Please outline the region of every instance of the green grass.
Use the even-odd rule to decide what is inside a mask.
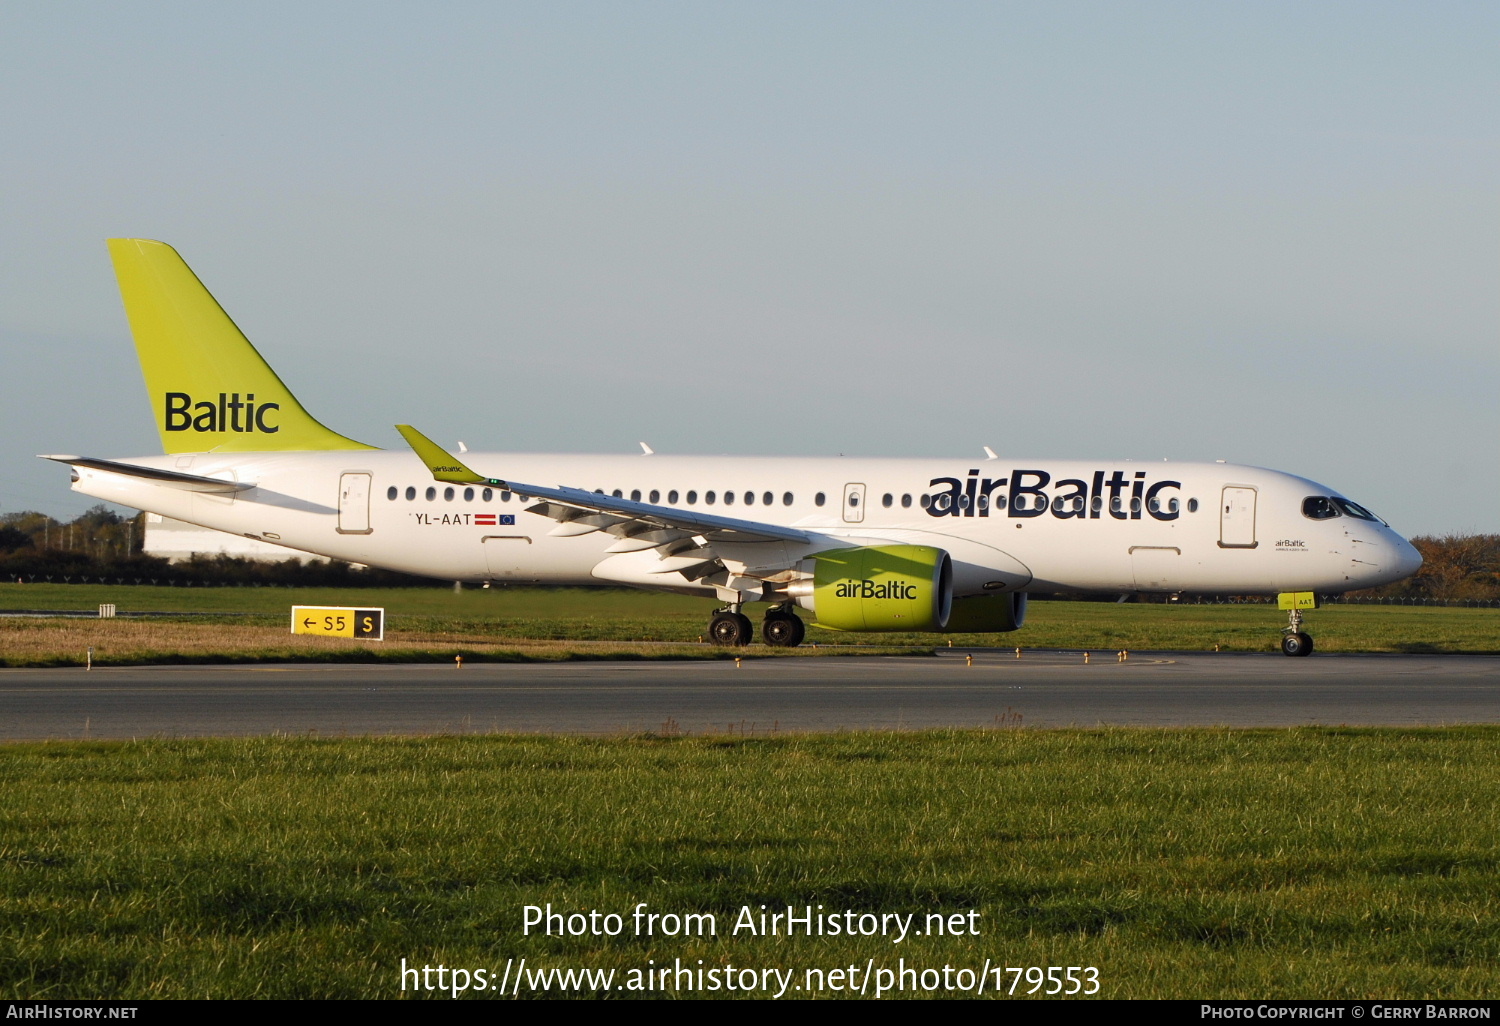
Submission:
[[[915,966],[1096,965],[1105,997],[1480,997],[1500,989],[1500,729],[1362,730],[1305,728],[1281,731],[1172,730],[1011,731],[785,737],[575,739],[518,737],[316,740],[291,738],[6,745],[0,754],[0,991],[6,998],[389,997],[400,994],[400,962],[501,970],[509,957],[540,967],[641,968],[650,960],[802,970],[864,964]],[[726,935],[739,907],[821,904],[833,911],[980,913],[981,937],[913,938],[898,947],[881,938],[762,938]],[[722,927],[717,939],[522,936],[522,906],[549,903],[559,910],[714,912]]]
[[[222,618],[223,625],[282,626],[293,604],[379,606],[388,610],[388,627],[394,631],[460,635],[478,642],[507,643],[525,640],[580,642],[699,642],[715,603],[711,600],[619,589],[508,588],[482,589],[367,589],[175,588],[144,586],[0,584],[0,609],[96,610],[101,602],[115,602],[122,611],[174,611],[197,614],[246,613],[254,615]],[[1010,634],[862,634],[810,629],[808,640],[821,646],[854,644],[929,648],[936,645],[1057,648],[1206,651],[1275,651],[1286,615],[1270,605],[1130,604],[1034,601],[1024,630]],[[1500,653],[1500,609],[1335,605],[1308,613],[1307,626],[1321,652]],[[0,660],[5,657],[4,627],[0,620]]]

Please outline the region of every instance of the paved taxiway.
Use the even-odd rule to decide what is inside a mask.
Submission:
[[[1144,725],[1284,726],[1301,724],[1426,725],[1500,722],[1500,657],[1380,655],[1290,659],[1277,655],[1134,653],[1126,663],[1098,653],[1085,665],[1080,653],[976,651],[973,667],[965,665],[965,650],[945,650],[936,658],[789,658],[704,662],[603,662],[531,664],[180,667],[0,670],[0,740],[299,734],[341,735],[496,732],[628,733],[646,731],[753,732],[946,727]]]

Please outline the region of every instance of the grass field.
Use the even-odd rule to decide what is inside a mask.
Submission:
[[[529,967],[614,969],[619,974],[664,963],[788,970],[800,985],[808,968],[891,967],[1096,966],[1103,997],[1476,997],[1500,992],[1500,730],[1485,728],[1414,730],[1301,729],[1280,731],[999,731],[749,739],[457,737],[397,740],[270,739],[6,745],[0,754],[0,990],[6,998],[389,997],[401,994],[400,962],[501,972],[507,959],[527,958]],[[730,933],[740,907],[766,905],[900,913],[978,913],[979,937],[757,937]],[[714,913],[719,935],[699,938],[522,936],[522,907],[550,903],[559,911]]]
[[[97,610],[99,603],[114,602],[121,611],[181,612],[185,617],[116,620],[0,618],[0,666],[80,665],[89,646],[101,664],[201,661],[451,661],[455,655],[484,660],[595,658],[716,658],[787,653],[758,644],[733,654],[701,643],[712,601],[614,589],[405,589],[359,590],[0,584],[0,609]],[[928,651],[936,645],[1057,648],[1078,650],[1275,651],[1284,615],[1271,606],[1034,602],[1023,631],[991,635],[855,634],[811,628],[802,654],[832,654],[850,645],[874,645],[900,652]],[[1500,653],[1500,609],[1334,605],[1309,614],[1308,626],[1321,652]],[[374,606],[387,608],[387,639],[383,644],[290,636],[286,629],[292,604]]]

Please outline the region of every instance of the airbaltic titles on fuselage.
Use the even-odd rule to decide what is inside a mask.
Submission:
[[[1009,518],[1034,518],[1049,512],[1058,519],[1084,518],[1099,519],[1106,514],[1115,519],[1141,519],[1143,514],[1162,521],[1176,520],[1180,515],[1180,503],[1175,493],[1182,488],[1180,481],[1160,480],[1148,484],[1146,471],[1134,471],[1128,479],[1125,471],[1093,471],[1090,479],[1068,478],[1053,481],[1049,471],[1034,469],[1014,469],[1007,477],[981,478],[978,469],[970,469],[965,478],[943,477],[931,479],[929,486],[947,486],[926,496],[923,504],[928,516],[988,517],[995,510],[1003,508]]]

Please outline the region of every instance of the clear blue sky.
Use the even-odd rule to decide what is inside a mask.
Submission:
[[[5,4],[0,19],[0,513],[30,507],[69,517],[87,505],[38,451],[138,456],[159,450],[102,239],[124,234],[173,243],[312,411],[336,429],[377,445],[397,445],[395,421],[474,448],[626,452],[644,438],[659,451],[975,456],[986,443],[1008,457],[1225,459],[1305,473],[1374,508],[1407,534],[1500,529],[1500,7],[1492,3],[1089,3]]]

